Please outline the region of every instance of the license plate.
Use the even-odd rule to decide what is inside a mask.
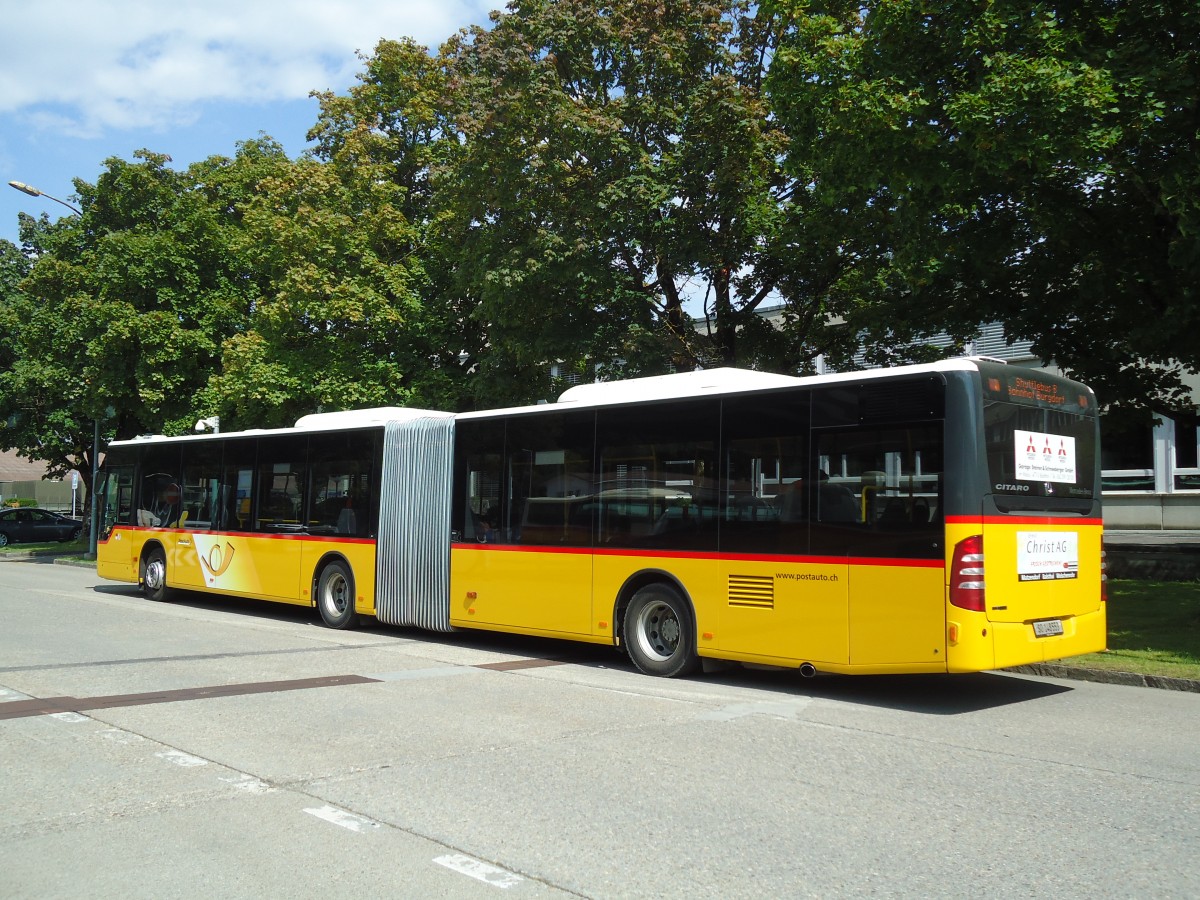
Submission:
[[[1034,632],[1037,637],[1059,636],[1064,634],[1063,624],[1061,620],[1046,620],[1044,621],[1037,621],[1033,623]]]

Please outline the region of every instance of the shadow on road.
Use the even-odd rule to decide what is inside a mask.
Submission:
[[[822,673],[813,678],[803,678],[797,670],[745,668],[736,664],[718,663],[717,670],[693,677],[697,681],[932,715],[958,715],[1018,703],[1034,701],[1073,690],[1072,686],[1003,673],[848,676]],[[366,618],[365,630],[399,639],[451,646],[466,646],[482,651],[533,659],[553,659],[566,664],[635,672],[627,656],[607,646],[496,632],[465,630],[452,633],[430,632],[415,628],[387,625]],[[312,607],[217,596],[174,589],[168,602],[172,605],[276,621],[306,623],[320,627],[320,618]],[[93,590],[106,595],[137,597],[140,589],[133,585],[97,584]]]

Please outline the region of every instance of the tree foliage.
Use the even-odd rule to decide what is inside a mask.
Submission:
[[[476,299],[461,283],[458,270],[462,257],[461,236],[443,214],[438,180],[455,171],[454,160],[462,148],[446,105],[447,78],[440,60],[412,41],[382,41],[366,60],[358,82],[346,95],[318,94],[322,111],[309,137],[315,141],[314,157],[351,214],[361,247],[355,258],[362,285],[392,306],[394,318],[377,339],[384,347],[379,356],[395,390],[391,403],[400,398],[419,406],[454,409],[470,404],[486,346],[485,330],[475,315]]]
[[[601,5],[583,0],[520,0],[494,16],[491,29],[472,28],[444,48],[464,144],[451,211],[466,227],[464,268],[479,297],[493,350],[517,367],[584,358],[633,371],[754,361],[782,348],[770,346],[768,331],[755,329],[758,308],[779,294],[803,306],[813,298],[792,296],[781,276],[781,258],[791,254],[782,237],[796,183],[779,165],[787,140],[767,108],[761,86],[780,33],[778,19],[741,0],[696,0],[667,4],[631,0]],[[707,314],[708,328],[697,333],[688,317],[689,306]]]
[[[169,169],[166,156],[144,152],[134,155],[138,162],[110,159],[95,186],[77,179],[74,187],[83,215],[57,220],[23,220],[22,247],[32,263],[16,294],[10,294],[3,310],[11,362],[0,375],[0,411],[7,419],[2,442],[28,456],[49,461],[52,474],[78,468],[90,488],[93,424],[100,419],[106,436],[130,437],[138,433],[187,430],[195,420],[196,401],[219,355],[222,339],[243,326],[246,310],[244,288],[228,250],[228,228],[219,206],[198,190],[189,175]]]
[[[547,366],[608,376],[733,363],[789,372],[810,370],[818,354],[844,369],[862,344],[870,362],[898,362],[940,353],[918,339],[945,330],[961,347],[989,320],[1094,386],[1109,405],[1184,406],[1179,374],[1200,367],[1196,286],[1200,281],[1199,10],[1144,4],[886,0],[675,0],[516,0],[489,25],[460,31],[435,54],[409,40],[381,40],[347,93],[322,93],[311,153],[294,160],[266,136],[178,172],[150,151],[108,161],[97,183],[74,182],[81,217],[22,219],[22,248],[0,245],[0,445],[89,476],[92,423],[103,420],[107,436],[188,431],[197,418],[219,412],[225,428],[283,425],[310,411],[396,403],[456,409],[545,398]]]
[[[945,329],[965,339],[980,322],[1002,320],[1011,339],[1032,339],[1035,352],[1091,383],[1107,402],[1180,406],[1180,367],[1198,368],[1200,349],[1189,336],[1199,323],[1197,199],[1200,179],[1197,151],[1199,12],[1193,5],[1082,3],[884,0],[870,4],[798,1],[778,4],[796,23],[772,69],[773,105],[792,139],[789,165],[813,174],[813,194],[847,223],[843,230],[862,267],[872,272],[852,320],[872,339],[902,344],[919,332]]]

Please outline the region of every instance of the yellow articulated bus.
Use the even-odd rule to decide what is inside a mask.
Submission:
[[[553,404],[456,415],[394,408],[306,416],[288,429],[114,442],[108,451],[99,496],[102,513],[97,572],[105,578],[136,583],[155,601],[178,588],[315,606],[328,627],[347,628],[361,616],[433,630],[487,629],[615,645],[643,672],[666,677],[691,673],[707,658],[847,674],[971,672],[1055,659],[1105,648],[1106,622],[1096,400],[1088,387],[1048,374],[972,357],[894,369],[801,378],[727,369],[577,386]]]

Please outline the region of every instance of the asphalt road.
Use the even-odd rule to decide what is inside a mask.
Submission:
[[[346,633],[324,629],[310,610],[188,595],[168,605],[144,602],[132,586],[101,582],[88,570],[29,561],[0,563],[0,896],[17,897],[846,897],[1200,897],[1200,695],[996,673],[968,676],[852,678],[732,669],[679,682],[647,678],[608,648],[476,633],[437,635],[384,627]]]

